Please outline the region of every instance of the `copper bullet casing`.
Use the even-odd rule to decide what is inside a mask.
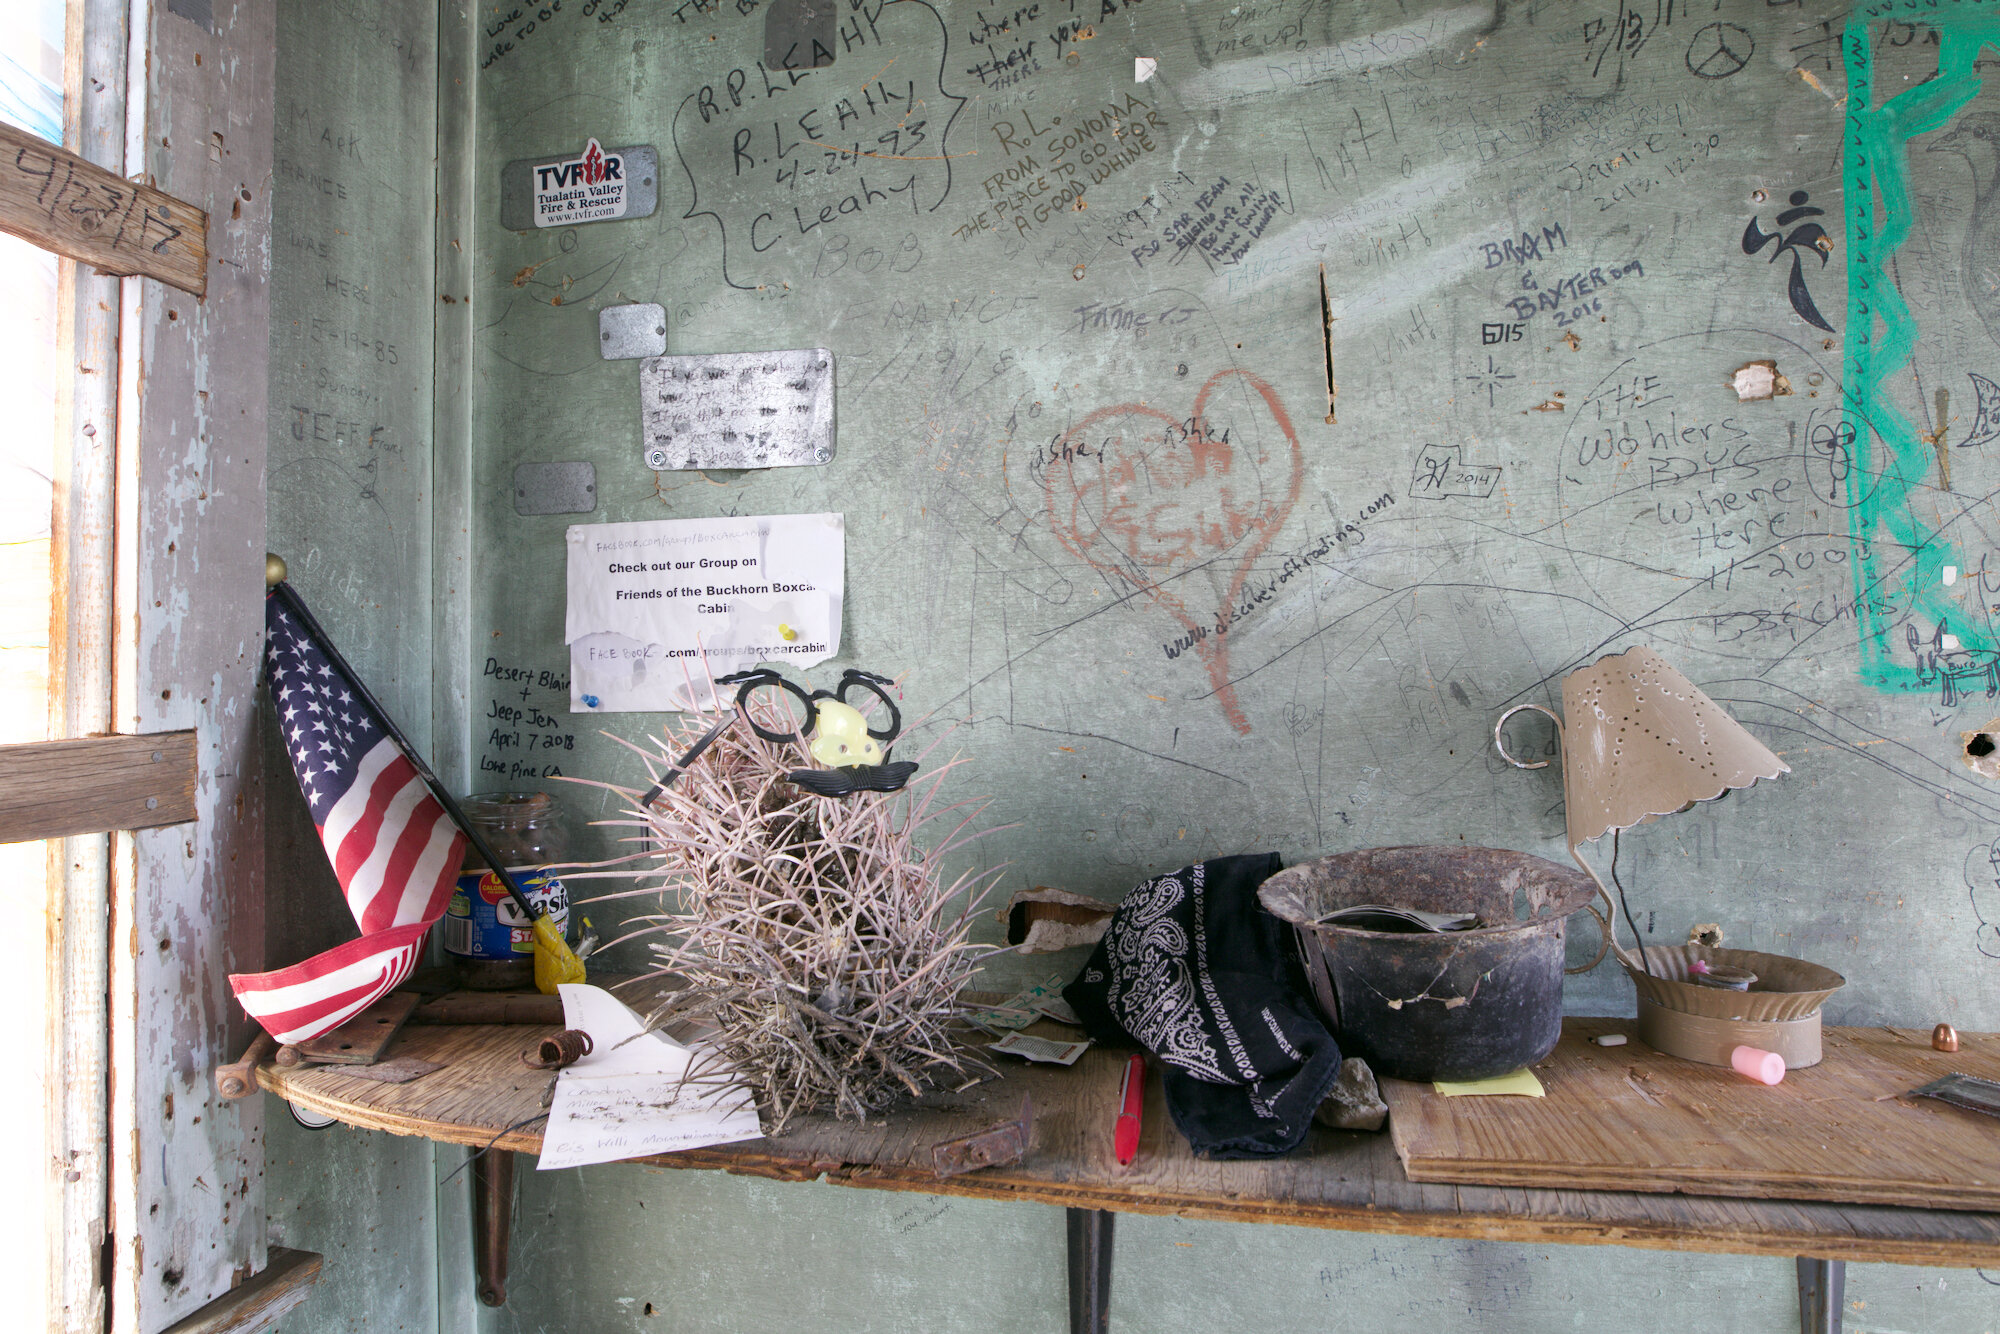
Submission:
[[[1933,1030],[1931,1044],[1935,1050],[1948,1053],[1957,1053],[1960,1049],[1959,1039],[1955,1030],[1950,1024],[1940,1023]]]

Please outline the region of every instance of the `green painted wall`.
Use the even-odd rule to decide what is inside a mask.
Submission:
[[[318,1131],[300,1128],[274,1099],[267,1120],[267,1211],[275,1243],[321,1253],[325,1264],[310,1300],[280,1325],[287,1331],[368,1331],[372,1334],[426,1334],[439,1328],[439,1235],[431,1185],[434,1150],[430,1142],[337,1126]]]
[[[1114,899],[1143,875],[1207,856],[1274,846],[1288,857],[1408,841],[1477,841],[1561,856],[1559,775],[1504,769],[1487,737],[1512,702],[1556,703],[1563,672],[1630,644],[1654,645],[1789,760],[1794,775],[1633,835],[1620,866],[1639,920],[1662,941],[1719,920],[1734,943],[1809,955],[1848,976],[1833,1021],[1992,1024],[2000,897],[1987,856],[2000,799],[1959,761],[1959,734],[2000,710],[1968,671],[1948,704],[1933,660],[1941,604],[1971,650],[1988,617],[1981,578],[1896,597],[1879,577],[1911,554],[1852,543],[1849,511],[1891,496],[1851,476],[1859,451],[1843,428],[1843,343],[1795,310],[1786,284],[1795,252],[1813,310],[1846,324],[1841,13],[1735,2],[1686,10],[1281,3],[844,4],[840,59],[797,82],[759,70],[767,6],[608,4],[502,18],[481,8],[474,332],[474,720],[497,701],[556,714],[562,772],[633,782],[632,763],[597,730],[638,737],[654,718],[564,718],[562,690],[513,702],[481,679],[486,660],[564,675],[562,532],[571,519],[516,516],[508,480],[520,461],[592,460],[605,520],[840,510],[848,517],[847,636],[839,662],[907,676],[907,701],[978,758],[961,792],[992,792],[1006,887],[1047,882]],[[1044,1329],[1061,1327],[1061,1220],[1052,1212],[609,1169],[526,1181],[511,1328],[747,1328],[804,1316],[831,1328]],[[1792,1270],[1783,1262],[1435,1242],[1128,1219],[1113,1311],[1119,1328],[1792,1328]],[[615,301],[662,301],[674,353],[826,345],[839,359],[839,455],[831,467],[719,476],[646,470],[639,454],[636,364],[597,360],[596,312]],[[1970,372],[2000,377],[2000,355],[1960,277],[1993,170],[1964,147],[1909,155],[1923,237],[1896,265],[1926,339],[1879,392],[1928,432],[1945,388],[1952,490],[1919,474],[1900,501],[1960,539],[1960,570],[1981,568],[1997,482]],[[499,166],[596,138],[660,148],[663,202],[652,219],[518,234],[497,226]],[[1971,1331],[2000,1321],[2000,1295],[1973,1275],[1856,1268],[1854,1327]],[[1236,451],[1226,475],[1191,481],[1167,448],[1122,487],[1142,516],[1074,504],[1103,477],[1077,449],[1182,424],[1200,407]],[[1863,24],[1882,88],[1937,68],[1922,30]],[[1570,983],[1572,1012],[1630,1012],[1630,987],[1608,967]],[[1724,384],[1743,362],[1770,357],[1794,392],[1743,404]],[[1871,654],[1905,664],[1891,691],[1863,677],[1856,569],[1865,555]],[[1331,294],[1339,424],[1328,425],[1318,316],[1320,263]],[[1798,190],[1820,209],[1829,251],[1775,219]],[[474,751],[509,767],[525,757],[475,725]],[[1160,60],[1154,80],[1133,83],[1134,56]],[[1780,240],[1744,252],[1750,220]]]
[[[1991,172],[1964,144],[1909,155],[1923,233],[1895,262],[1926,339],[1878,393],[1927,430],[1943,389],[1952,480],[1863,481],[1844,413],[1842,340],[1802,319],[1787,294],[1794,257],[1813,311],[1845,313],[1842,63],[1837,16],[1748,4],[1606,27],[1563,8],[1279,4],[1026,5],[1007,39],[971,45],[1001,13],[975,4],[841,6],[853,50],[797,83],[759,71],[765,9],[749,4],[625,7],[613,3],[481,24],[473,355],[473,747],[489,772],[634,778],[626,753],[599,734],[643,735],[652,717],[566,718],[564,691],[502,689],[488,665],[565,675],[562,517],[518,517],[509,481],[519,462],[588,458],[599,470],[599,521],[840,509],[848,519],[846,664],[905,675],[907,704],[977,757],[961,790],[993,792],[1006,887],[1048,882],[1114,899],[1144,874],[1212,855],[1273,846],[1290,858],[1367,845],[1466,839],[1561,855],[1559,773],[1505,770],[1488,740],[1495,715],[1516,701],[1555,703],[1565,671],[1636,642],[1658,648],[1789,760],[1793,776],[1633,835],[1620,869],[1653,940],[1719,920],[1733,943],[1807,954],[1847,975],[1833,1020],[1989,1023],[2000,892],[1987,857],[2000,794],[1961,763],[1959,732],[1988,720],[1984,548],[2000,390],[1979,414],[1975,375],[2000,361],[1962,274]],[[828,345],[839,363],[839,456],[832,466],[723,475],[647,471],[638,445],[637,364],[597,359],[596,312],[626,300],[664,302],[672,352]],[[499,166],[588,139],[661,149],[663,203],[651,219],[511,234],[497,225]],[[1899,600],[1879,572],[1916,567],[1886,540],[1851,541],[1849,512],[1893,497],[1957,543],[1948,621]],[[1199,404],[1231,458],[1198,478],[1167,444],[1123,482],[1103,443],[1182,431]],[[1920,29],[1864,28],[1884,87],[1937,68]],[[1877,654],[1900,654],[1921,692],[1864,679],[1855,611],[1863,565]],[[487,716],[497,703],[542,709],[560,750],[531,756]],[[1746,404],[1725,386],[1738,365],[1771,357],[1793,392]],[[1572,1010],[1625,1010],[1631,989],[1608,967],[1571,983]],[[1318,266],[1330,288],[1339,425],[1326,417]],[[1827,250],[1778,217],[1795,191],[1820,210]],[[596,795],[566,792],[584,818],[603,813]],[[1162,62],[1152,82],[1132,82],[1139,54]],[[1750,224],[1781,238],[1745,254]]]
[[[1788,760],[1792,776],[1634,833],[1620,871],[1654,940],[1719,920],[1733,943],[1806,955],[1847,975],[1832,1022],[1998,1025],[2000,794],[1962,764],[1960,733],[1988,722],[2000,390],[2000,319],[1987,288],[1993,97],[1970,71],[1969,100],[1907,143],[1908,243],[1886,255],[1883,175],[1852,191],[1847,138],[1877,132],[1876,104],[1961,57],[1971,5],[1945,9],[1944,33],[1811,5],[1579,6],[1070,1],[842,3],[840,59],[799,81],[761,71],[765,3],[524,3],[478,6],[470,292],[470,485],[439,500],[470,512],[469,717],[472,772],[513,776],[529,757],[481,723],[496,703],[540,708],[561,751],[527,770],[591,819],[606,809],[541,770],[633,782],[637,769],[598,729],[640,737],[655,717],[569,718],[562,688],[500,689],[487,665],[564,677],[562,517],[518,517],[511,475],[521,461],[594,461],[601,521],[838,510],[848,516],[847,635],[838,663],[906,675],[906,704],[977,757],[959,792],[991,792],[1005,887],[1047,882],[1113,899],[1146,874],[1221,853],[1275,847],[1290,859],[1369,845],[1465,839],[1561,856],[1560,775],[1513,772],[1491,754],[1492,719],[1512,702],[1556,703],[1564,672],[1631,644],[1652,644]],[[442,1325],[499,1329],[1060,1328],[1062,1223],[1055,1211],[614,1167],[524,1178],[511,1306],[494,1316],[447,1298]],[[1118,1328],[1792,1329],[1792,1270],[1785,1261],[1437,1242],[1240,1225],[1123,1219],[1113,1321]],[[674,353],[826,345],[839,359],[839,455],[831,467],[716,476],[646,470],[638,442],[637,364],[597,359],[596,312],[617,301],[664,302]],[[651,219],[515,234],[498,226],[500,164],[584,144],[658,146],[662,205]],[[1979,1331],[2000,1327],[2000,1294],[1976,1273],[1853,1266],[1849,1329]],[[1860,253],[1884,271],[1920,331],[1906,362],[1873,342],[1866,394],[1854,377],[1855,327]],[[283,499],[275,458],[272,502],[393,563],[358,505]],[[1573,1013],[1630,1012],[1631,988],[1608,967],[1570,982]],[[1793,392],[1745,404],[1724,386],[1738,365],[1770,357]],[[1230,461],[1194,478],[1177,449],[1198,406]],[[379,200],[369,225],[430,234],[422,193]],[[1319,266],[1330,290],[1339,422],[1326,423]],[[1146,467],[1104,478],[1106,439],[1160,441]],[[336,71],[356,38],[329,18],[303,48]],[[396,116],[387,85],[347,85],[351,115]],[[298,1329],[359,1327],[361,1306],[327,1307]],[[1867,65],[1876,102],[1847,105],[1848,70]],[[429,143],[412,127],[406,170],[427,181]],[[1796,191],[1825,213],[1778,223]],[[430,296],[396,310],[428,328]]]
[[[269,525],[271,548],[287,557],[292,581],[345,653],[418,745],[431,735],[432,297],[437,11],[365,0],[283,0],[279,7],[272,276]],[[433,1150],[429,1143],[345,1129],[302,1131],[274,1101],[267,1117],[267,1198],[273,1243],[320,1252],[327,1263],[311,1301],[285,1324],[296,1330],[432,1331],[438,1327],[440,1209],[433,1206]],[[290,963],[352,936],[352,926],[282,749],[268,745],[271,799],[268,958]]]
[[[517,1226],[516,1280],[500,1329],[525,1331],[716,1331],[801,1328],[864,1332],[919,1329],[954,1334],[1049,1334],[1066,1329],[1062,1211],[1052,1208],[741,1180],[712,1174],[613,1167],[536,1176],[525,1190]],[[1433,1331],[1437,1334],[1551,1334],[1555,1331],[1727,1330],[1746,1334],[1791,1334],[1799,1328],[1791,1261],[1675,1254],[1614,1247],[1554,1247],[1456,1242],[1126,1215],[1118,1218],[1111,1328],[1121,1331]],[[1847,1275],[1848,1331],[1978,1332],[2000,1325],[2000,1290],[1975,1272],[1851,1264]]]

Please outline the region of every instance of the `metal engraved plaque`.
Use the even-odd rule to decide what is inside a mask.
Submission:
[[[658,303],[637,303],[607,307],[599,312],[600,355],[602,359],[636,359],[660,356],[666,352],[666,312]]]
[[[827,348],[782,351],[657,357],[640,362],[642,438],[646,466],[654,471],[717,468],[744,469],[825,464],[835,455],[834,356]]]
[[[515,506],[518,514],[526,516],[593,512],[597,505],[595,467],[590,461],[522,463],[514,471]]]
[[[504,228],[519,231],[648,217],[656,211],[659,191],[657,151],[649,145],[599,149],[594,161],[589,150],[598,146],[592,139],[584,149],[510,161],[501,169],[500,220]],[[566,194],[586,194],[620,183],[624,184],[612,207],[588,207],[588,199],[566,200]],[[606,173],[603,164],[615,164],[616,180],[581,183]],[[550,201],[559,199],[576,210],[572,219]],[[574,189],[564,189],[572,184],[572,176],[579,179]]]

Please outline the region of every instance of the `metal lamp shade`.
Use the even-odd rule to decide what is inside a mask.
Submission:
[[[1572,856],[1611,904],[1602,880],[1581,853],[1580,845],[1790,771],[1788,766],[1654,651],[1638,646],[1571,673],[1563,682],[1563,718],[1532,704],[1508,710],[1496,723],[1495,738],[1502,757],[1519,768],[1545,767],[1517,760],[1505,750],[1500,731],[1512,713],[1531,708],[1555,719],[1561,739],[1567,837]],[[1628,951],[1616,941],[1614,911],[1612,947],[1639,991],[1641,1037],[1662,1051],[1723,1065],[1738,1042],[1779,1051],[1793,1068],[1819,1060],[1819,1005],[1845,981],[1837,973],[1798,959],[1694,945]],[[1761,979],[1746,993],[1701,987],[1693,981],[1695,963],[1746,968]]]
[[[1568,840],[1573,856],[1578,845],[1756,782],[1790,772],[1790,768],[1651,648],[1636,647],[1572,672],[1563,682],[1562,754]]]

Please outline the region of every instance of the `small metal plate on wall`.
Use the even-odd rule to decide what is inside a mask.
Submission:
[[[834,356],[825,348],[765,352],[656,357],[642,362],[640,370],[642,441],[646,466],[654,471],[717,468],[747,469],[824,464],[834,458]]]
[[[600,356],[607,360],[658,357],[666,352],[666,314],[663,306],[655,302],[606,307],[599,314]]]
[[[568,162],[576,156],[575,148],[542,156],[510,161],[501,170],[500,221],[506,229],[525,232],[537,230],[535,199],[535,168]],[[656,212],[659,192],[658,155],[654,147],[641,145],[609,149],[609,153],[622,159],[621,168],[627,182],[624,214],[604,221],[627,221],[648,216]]]
[[[805,70],[834,64],[838,11],[838,0],[771,0],[766,12],[764,62],[768,70]]]
[[[517,466],[514,473],[514,496],[517,513],[524,516],[593,512],[597,504],[594,463],[586,461],[573,462],[525,463]]]

